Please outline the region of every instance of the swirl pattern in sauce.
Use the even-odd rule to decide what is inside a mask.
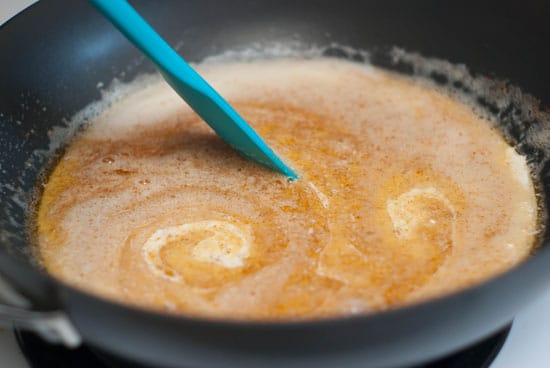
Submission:
[[[282,157],[302,175],[293,183],[240,157],[195,116],[163,82],[139,86],[102,113],[70,145],[46,183],[37,213],[38,252],[48,272],[83,289],[133,304],[194,315],[259,319],[308,318],[373,311],[401,305],[470,286],[508,269],[528,256],[536,229],[536,198],[525,160],[506,144],[502,137],[468,107],[447,96],[410,80],[361,65],[328,59],[311,60],[280,60],[201,65],[202,74],[221,92]]]

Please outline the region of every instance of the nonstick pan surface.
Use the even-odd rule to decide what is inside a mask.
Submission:
[[[115,78],[125,81],[155,69],[143,57],[84,1],[50,0],[37,3],[0,29],[0,272],[8,285],[0,287],[0,295],[13,307],[0,309],[0,317],[14,319],[21,325],[39,329],[49,337],[76,343],[75,334],[95,348],[156,366],[220,367],[235,366],[395,367],[426,361],[479,340],[510,322],[516,312],[546,286],[550,276],[550,255],[547,232],[541,233],[541,247],[528,262],[496,279],[460,293],[417,305],[376,314],[317,321],[248,323],[180,317],[133,308],[76,290],[55,280],[38,268],[32,256],[28,232],[29,204],[41,174],[48,163],[52,133],[85,106],[101,97],[101,85],[107,85]],[[327,46],[326,55],[359,59],[365,57],[333,45],[343,45],[370,52],[371,63],[410,74],[415,70],[413,64],[391,57],[395,46],[430,57],[465,64],[473,76],[484,75],[494,79],[507,79],[499,88],[510,93],[509,103],[503,107],[480,95],[478,100],[501,119],[501,130],[533,164],[544,204],[550,189],[550,142],[550,124],[543,113],[529,113],[539,105],[509,86],[514,85],[539,99],[542,107],[550,105],[550,52],[546,46],[550,36],[550,10],[545,1],[442,2],[438,1],[246,1],[191,0],[187,1],[131,1],[141,13],[190,61],[255,44],[284,43]],[[461,82],[436,73],[428,77],[461,89]],[[56,322],[45,326],[43,321]]]

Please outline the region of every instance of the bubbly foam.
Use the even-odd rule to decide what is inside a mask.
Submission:
[[[221,140],[186,106],[164,81],[150,78],[128,87],[72,142],[47,182],[37,215],[39,252],[49,272],[87,290],[135,304],[185,313],[235,318],[303,318],[365,312],[398,306],[469,286],[508,269],[528,256],[536,230],[536,200],[527,164],[486,121],[467,106],[435,90],[373,67],[334,59],[292,59],[210,62],[197,66],[208,81],[225,96],[280,156],[301,174],[295,183],[241,158]]]

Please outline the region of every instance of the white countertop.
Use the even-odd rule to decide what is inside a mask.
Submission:
[[[550,368],[550,279],[549,286],[546,292],[526,308],[516,317],[510,334],[503,348],[490,368],[517,368],[521,367],[538,368]],[[17,346],[13,332],[8,328],[0,332],[0,367],[19,368],[29,368]],[[35,0],[0,0],[0,25],[27,6],[35,2]]]

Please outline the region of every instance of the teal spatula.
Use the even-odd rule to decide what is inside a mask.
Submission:
[[[262,139],[228,103],[161,38],[155,31],[136,11],[126,0],[87,0],[127,37],[131,42],[143,52],[156,64],[164,78],[201,118],[206,121],[221,138],[246,157],[264,166],[281,173],[293,179],[298,177],[289,167],[284,164]]]

